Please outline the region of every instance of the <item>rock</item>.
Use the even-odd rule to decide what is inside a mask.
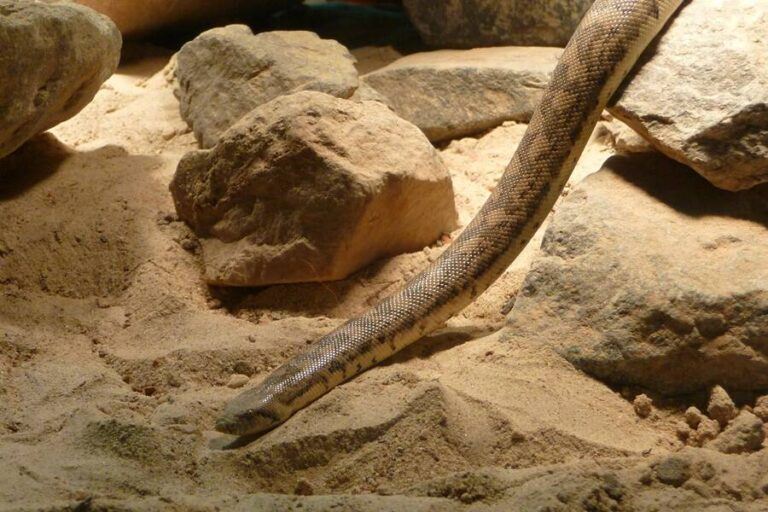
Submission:
[[[606,113],[605,115],[609,117],[598,124],[597,131],[599,137],[608,145],[612,147],[619,153],[637,153],[654,151],[653,146],[639,134],[624,123],[614,118]]]
[[[431,0],[403,0],[404,7],[425,42],[433,47],[464,48],[511,45],[522,46],[565,46],[580,20],[594,0],[543,0],[535,2],[524,0],[445,0],[438,2]]]
[[[347,49],[335,41],[321,39],[314,33],[302,31],[283,31],[267,32],[254,35],[248,27],[243,25],[231,25],[207,31],[183,46],[177,55],[176,77],[178,82],[177,90],[182,116],[189,125],[204,148],[209,148],[215,145],[222,133],[254,108],[282,95],[307,90],[313,90],[348,99],[358,87],[358,78],[353,58]]]
[[[646,394],[641,394],[636,396],[633,402],[633,407],[635,412],[639,417],[643,418],[647,418],[651,414],[652,410],[652,401]]]
[[[185,0],[181,2],[170,2],[166,0],[132,0],[128,3],[124,0],[75,0],[76,2],[90,7],[110,17],[125,36],[133,36],[147,33],[166,26],[188,26],[202,23],[209,24],[235,15],[245,17],[245,16],[264,15],[300,4],[299,0],[224,0],[213,2],[207,0]]]
[[[0,158],[10,154],[30,138],[47,130],[78,113],[92,100],[102,83],[115,71],[120,57],[121,37],[113,22],[85,7],[68,4],[49,4],[0,0],[0,47],[2,51],[0,62]]]
[[[656,478],[661,482],[668,485],[679,487],[691,478],[691,472],[690,461],[685,457],[676,455],[672,455],[661,460],[655,467]]]
[[[708,446],[724,453],[738,453],[753,452],[761,449],[765,436],[763,428],[763,422],[755,415],[746,411],[742,411],[715,440],[708,444]]]
[[[647,138],[659,151],[691,167],[718,187],[733,191],[746,189],[768,180],[768,67],[759,56],[765,54],[765,42],[768,38],[768,3],[740,0],[724,3],[720,0],[697,0],[686,4],[660,39],[658,46],[650,50],[652,56],[632,78],[610,112]]]
[[[540,98],[562,51],[556,48],[520,47],[501,47],[466,50],[446,50],[420,53],[406,56],[383,68],[364,76],[362,81],[372,87],[385,97],[396,113],[415,124],[433,141],[455,138],[493,128],[508,120],[527,122]]]
[[[707,410],[709,417],[717,421],[723,427],[738,414],[738,410],[727,392],[721,386],[717,385],[711,389]]]
[[[591,375],[617,385],[636,385],[670,395],[702,391],[718,383],[732,390],[759,390],[768,388],[768,272],[768,185],[736,194],[716,189],[687,168],[655,153],[611,157],[600,171],[585,178],[561,203],[543,239],[541,254],[533,264],[508,319],[512,328],[524,337],[550,344],[574,365]]]
[[[416,127],[401,119],[379,102],[354,102],[315,92],[304,92],[280,97],[253,110],[223,136],[214,149],[188,153],[181,161],[171,187],[178,215],[200,236],[209,284],[244,286],[341,279],[377,259],[404,252],[419,250],[455,228],[457,216],[450,177],[439,155]]]
[[[716,420],[710,419],[706,417],[702,419],[697,428],[689,438],[689,445],[701,447],[709,441],[715,439],[720,432],[720,425]]]
[[[768,423],[768,395],[759,397],[756,401],[753,409],[753,413],[763,421]]]
[[[695,430],[704,418],[702,413],[696,406],[690,406],[685,412],[685,420],[687,425]]]
[[[232,374],[227,383],[227,387],[235,389],[236,388],[240,388],[247,384],[250,379],[247,375],[241,374]]]

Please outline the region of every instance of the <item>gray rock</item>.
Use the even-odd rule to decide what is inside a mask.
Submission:
[[[662,483],[678,487],[686,482],[691,476],[691,471],[690,462],[685,456],[672,455],[663,459],[656,464],[654,469],[658,480]]]
[[[723,3],[719,0],[697,0],[686,4],[663,35],[657,47],[649,50],[649,59],[635,75],[610,111],[650,141],[659,151],[691,167],[718,187],[733,191],[746,189],[768,180],[768,66],[765,59],[768,36],[768,2],[756,2],[752,0],[735,0]]]
[[[763,427],[763,423],[758,417],[751,413],[743,410],[723,431],[719,436],[707,445],[708,446],[724,453],[738,453],[753,452],[761,449],[765,437],[765,433]]]
[[[397,114],[420,127],[431,141],[437,141],[464,136],[492,128],[510,120],[525,122],[529,121],[562,51],[556,48],[526,47],[500,47],[468,50],[446,50],[410,55],[363,77],[362,81],[372,87],[385,97]]]
[[[10,154],[30,138],[47,130],[78,113],[92,100],[101,85],[116,69],[120,56],[121,36],[114,24],[107,18],[85,7],[62,3],[46,4],[29,1],[0,0],[0,124],[0,158]]]
[[[687,168],[656,154],[611,157],[600,171],[581,182],[561,203],[542,243],[542,254],[533,264],[508,320],[514,331],[552,345],[573,364],[595,377],[617,384],[635,384],[667,394],[704,391],[716,383],[733,390],[760,390],[768,387],[768,248],[768,185],[736,194],[718,190]]]
[[[437,2],[433,0],[404,0],[404,5],[411,19],[426,43],[434,47],[453,48],[469,48],[483,46],[520,45],[543,46],[564,46],[593,0],[444,0]]]
[[[254,34],[245,25],[231,25],[207,31],[183,46],[177,55],[176,76],[178,84],[176,92],[179,99],[182,116],[194,131],[203,148],[209,148],[216,144],[221,134],[254,108],[282,95],[307,90],[319,91],[342,98],[349,98],[358,87],[358,76],[354,64],[354,58],[347,49],[335,41],[321,39],[314,33],[302,31],[279,31]]]
[[[208,283],[242,286],[341,279],[378,258],[421,249],[456,227],[457,218],[450,176],[438,154],[419,130],[378,102],[354,102],[315,92],[303,92],[278,98],[253,110],[223,135],[214,149],[191,152],[181,160],[171,188],[179,217],[191,225],[201,239]]]

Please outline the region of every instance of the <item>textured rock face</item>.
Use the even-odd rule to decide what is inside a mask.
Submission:
[[[715,185],[726,190],[743,190],[768,180],[768,55],[766,51],[768,36],[768,3],[749,0],[697,0],[687,4],[677,15],[653,52],[653,56],[635,75],[610,111],[645,137],[662,153],[693,168]]]
[[[455,48],[469,48],[483,46],[521,45],[540,46],[557,46],[564,47],[583,15],[594,0],[445,0],[438,2],[431,0],[404,0],[404,5],[411,19],[426,43],[434,47]]]
[[[202,146],[207,148],[215,145],[222,133],[254,108],[281,95],[307,90],[313,90],[344,98],[350,97],[359,85],[353,57],[346,48],[334,41],[320,39],[315,33],[300,31],[289,32],[277,31],[254,35],[245,25],[231,25],[205,32],[182,47],[178,54],[176,73],[179,85],[177,92],[180,102],[182,116],[193,129]]]
[[[417,125],[433,141],[460,137],[495,127],[508,120],[529,122],[533,110],[549,80],[561,51],[556,48],[514,47],[499,47],[468,50],[446,50],[416,54],[405,57],[382,69],[364,76],[362,80],[383,95],[398,115]]]
[[[514,329],[551,344],[574,365],[599,378],[617,384],[638,384],[668,394],[691,392],[719,384],[731,390],[764,389],[768,386],[768,289],[768,190],[765,186],[736,194],[717,190],[688,169],[661,156],[612,157],[599,172],[587,178],[561,204],[542,244],[543,256],[534,263],[509,319]]]
[[[751,452],[760,450],[765,439],[765,433],[763,427],[763,423],[758,417],[751,413],[743,410],[723,431],[716,439],[708,445],[724,453],[738,453]]]
[[[165,26],[182,25],[205,22],[231,15],[266,14],[299,4],[299,0],[218,0],[214,2],[207,0],[186,0],[182,1],[154,0],[74,0],[109,16],[116,24],[123,34],[130,35],[145,33]]]
[[[121,37],[113,23],[89,9],[75,5],[59,4],[46,4],[23,1],[0,0],[0,158],[12,152],[33,136],[44,131],[73,116],[89,103],[103,82],[115,71],[120,55]]]
[[[227,132],[213,150],[191,152],[181,161],[171,187],[179,216],[193,227],[202,240],[207,279],[210,283],[241,286],[340,279],[380,257],[421,249],[455,227],[457,217],[450,178],[438,154],[415,126],[401,119],[379,102],[354,102],[315,92],[303,92],[280,97],[254,110]]]

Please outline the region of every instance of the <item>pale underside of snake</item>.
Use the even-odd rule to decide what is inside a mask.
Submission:
[[[245,391],[228,404],[216,425],[217,430],[236,435],[256,434],[274,427],[339,384],[399,351],[438,327],[470,303],[499,277],[525,246],[550,211],[568,179],[603,109],[642,53],[684,0],[596,0],[581,22],[563,53],[523,138],[496,188],[474,219],[438,260],[412,280],[400,291],[317,341],[305,352],[284,363],[256,387]]]

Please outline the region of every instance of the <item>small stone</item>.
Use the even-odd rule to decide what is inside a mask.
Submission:
[[[714,466],[710,463],[706,461],[701,461],[694,466],[694,471],[702,481],[707,481],[714,477],[716,473]]]
[[[651,414],[652,410],[652,401],[648,396],[644,394],[640,394],[633,399],[633,404],[634,410],[637,415],[642,418],[647,418]]]
[[[765,433],[763,429],[763,423],[758,417],[751,413],[742,411],[717,438],[707,445],[724,453],[740,453],[753,452],[759,450],[762,446],[765,437]]]
[[[764,422],[768,422],[768,395],[766,395],[758,398],[755,403],[752,412]]]
[[[709,417],[718,421],[722,428],[726,426],[729,421],[737,416],[738,410],[730,397],[723,387],[717,385],[712,388],[708,405],[707,410]]]
[[[695,432],[690,436],[688,444],[701,447],[707,442],[715,438],[720,431],[720,426],[717,421],[705,417],[702,419]]]
[[[655,470],[657,479],[662,483],[678,487],[687,481],[691,476],[690,462],[686,459],[678,455],[673,455],[663,460],[656,465]]]
[[[307,480],[301,477],[297,482],[294,491],[295,495],[309,496],[314,494],[314,488],[312,484]]]
[[[196,248],[197,248],[197,244],[194,240],[187,238],[186,238],[181,241],[181,247],[185,250],[189,252],[195,252]]]
[[[676,434],[679,439],[683,441],[687,441],[691,435],[693,431],[687,423],[683,422],[678,422],[676,425]]]
[[[704,417],[703,413],[695,406],[690,406],[685,412],[685,420],[688,426],[695,430],[698,427]]]
[[[250,379],[247,375],[241,374],[232,374],[227,384],[228,387],[233,389],[242,387],[248,383]]]

